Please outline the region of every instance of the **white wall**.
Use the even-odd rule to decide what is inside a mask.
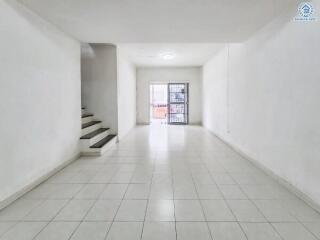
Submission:
[[[8,1],[0,0],[0,64],[1,68],[0,75],[0,110],[1,114],[0,127],[0,203],[48,173],[65,162],[77,156],[79,152],[78,144],[80,135],[81,116],[80,91],[80,44],[65,35],[27,10],[22,8],[12,0]]]
[[[129,61],[126,55],[119,46],[117,50],[118,70],[118,79],[117,83],[118,91],[118,136],[120,140],[136,125],[136,69],[134,65]]]
[[[204,126],[288,182],[300,190],[315,202],[320,204],[320,124],[320,70],[319,66],[320,44],[320,21],[305,23],[292,21],[296,8],[275,20],[245,42],[238,44],[230,44],[206,64],[203,69],[203,120]],[[317,5],[316,11],[320,11],[320,4],[318,0]]]
[[[155,68],[138,68],[137,71],[137,123],[142,124],[148,124],[150,121],[149,117],[150,107],[149,89],[150,83],[168,83],[170,82],[175,83],[184,82],[189,83],[189,120],[190,124],[201,124],[202,120],[201,97],[201,86],[202,72],[200,67],[181,67],[177,68],[171,67],[163,67]]]
[[[103,121],[103,125],[110,128],[113,133],[117,133],[118,129],[117,93],[117,50],[115,46],[106,44],[90,44],[83,50],[81,58],[81,69],[82,105],[87,108],[87,111],[93,113],[96,119]]]

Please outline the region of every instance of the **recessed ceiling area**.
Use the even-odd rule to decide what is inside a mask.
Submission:
[[[121,44],[117,47],[125,54],[132,63],[139,67],[169,66],[201,66],[222,48],[223,44],[216,44],[208,43],[198,44],[194,43],[184,44],[164,44]]]
[[[56,25],[65,32],[70,34],[82,42],[103,43],[151,42],[172,42],[176,43],[187,42],[236,42],[245,40],[252,34],[274,18],[279,13],[297,2],[297,0],[201,0],[107,0],[18,0],[45,19]]]

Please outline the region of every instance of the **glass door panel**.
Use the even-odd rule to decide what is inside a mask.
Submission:
[[[188,83],[169,83],[168,86],[168,122],[170,124],[188,124]]]

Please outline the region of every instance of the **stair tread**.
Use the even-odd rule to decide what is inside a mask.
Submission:
[[[92,126],[96,124],[101,123],[101,121],[93,121],[86,123],[82,124],[82,129]]]
[[[105,132],[106,131],[110,129],[108,128],[102,128],[98,129],[85,135],[80,138],[81,139],[90,139],[96,136],[101,133]]]
[[[82,114],[82,118],[90,117],[94,115],[93,114],[85,113],[87,114]]]
[[[91,146],[89,147],[92,148],[101,148],[105,145],[115,137],[117,136],[112,134],[110,135],[109,135],[104,138],[98,142]]]

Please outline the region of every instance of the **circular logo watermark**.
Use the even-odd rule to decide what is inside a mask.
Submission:
[[[314,7],[311,2],[303,2],[299,4],[298,9],[298,13],[296,18],[294,19],[297,21],[314,21],[315,19],[314,15],[313,17],[315,11]]]
[[[299,6],[298,10],[301,17],[303,17],[308,18],[312,16],[314,12],[314,10],[313,6],[309,3],[301,3]]]

